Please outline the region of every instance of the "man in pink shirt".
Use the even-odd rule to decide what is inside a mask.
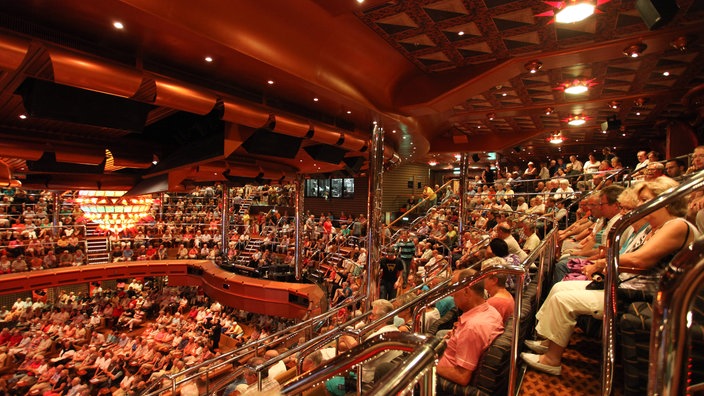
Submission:
[[[503,331],[503,319],[500,313],[484,300],[484,286],[482,281],[474,285],[463,289],[453,294],[456,306],[463,312],[456,323],[454,328],[448,335],[447,347],[437,366],[437,375],[462,386],[466,386],[470,381],[473,373],[477,366],[482,354],[489,346]],[[474,270],[463,270],[454,272],[452,282],[458,282],[474,274]]]

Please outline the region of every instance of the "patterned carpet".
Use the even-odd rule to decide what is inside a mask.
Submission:
[[[531,369],[527,369],[519,395],[528,396],[578,395],[592,396],[601,394],[601,382],[600,378],[602,349],[601,341],[588,337],[578,331],[572,337],[570,344],[563,357],[562,375],[558,377],[542,373]],[[618,366],[614,376],[614,382],[612,395],[622,395],[622,373]]]

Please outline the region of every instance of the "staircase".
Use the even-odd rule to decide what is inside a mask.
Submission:
[[[105,263],[109,263],[108,241],[107,236],[99,230],[98,223],[90,222],[86,224],[86,255],[88,264]]]

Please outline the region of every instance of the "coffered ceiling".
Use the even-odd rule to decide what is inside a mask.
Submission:
[[[633,0],[599,0],[596,14],[577,24],[556,24],[552,15],[560,3],[529,0],[425,0],[395,1],[259,0],[149,1],[129,0],[0,2],[0,154],[27,185],[58,187],[70,185],[174,190],[199,182],[291,178],[298,174],[356,174],[367,169],[356,160],[367,156],[373,125],[384,127],[386,165],[407,161],[421,162],[458,153],[500,152],[506,161],[519,162],[535,157],[585,153],[606,144],[628,153],[638,148],[661,148],[667,126],[674,120],[698,130],[695,93],[704,82],[703,62],[704,2],[692,0],[678,0],[679,10],[661,27],[650,31]],[[295,143],[252,144],[263,126]],[[573,96],[564,92],[565,85],[576,80],[589,84],[589,92]],[[116,117],[92,119],[74,114],[93,112],[84,99]],[[567,139],[559,148],[547,142],[547,136],[558,131]],[[634,59],[623,54],[630,46],[643,46],[642,56]],[[56,112],[37,111],[36,102],[53,95],[54,102],[41,103]],[[600,125],[609,118],[621,125],[603,133]],[[584,126],[572,127],[566,123],[574,115],[585,118]],[[27,95],[47,83],[51,94]],[[259,151],[251,147],[264,145],[284,150]],[[123,29],[114,29],[113,22],[123,22]],[[531,74],[529,67],[543,66]]]

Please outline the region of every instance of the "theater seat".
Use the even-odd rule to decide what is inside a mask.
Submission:
[[[652,312],[652,305],[647,302],[637,302],[631,304],[619,321],[621,337],[621,344],[624,373],[624,395],[640,395],[647,394],[649,354]],[[691,372],[690,384],[704,383],[704,295],[700,292],[695,301],[693,312],[693,325],[691,329],[692,344],[688,353],[692,360],[689,365]]]
[[[479,362],[477,369],[473,374],[470,384],[466,386],[461,386],[457,384],[437,376],[437,384],[438,394],[449,395],[469,395],[478,396],[502,394],[506,394],[508,386],[509,369],[510,365],[511,347],[513,335],[513,319],[510,319],[506,324],[504,332],[496,338],[482,356]]]

